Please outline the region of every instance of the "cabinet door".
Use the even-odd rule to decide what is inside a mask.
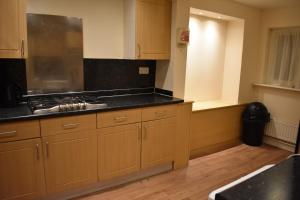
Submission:
[[[141,135],[141,123],[133,124],[100,129],[100,133],[98,137],[98,153],[99,157],[98,162],[99,169],[97,170],[100,172],[99,177],[100,180],[110,179],[116,177],[128,174],[134,172],[138,171],[140,168],[140,157]]]
[[[139,59],[157,59],[155,60],[164,59],[170,59],[170,51],[171,29],[171,0],[137,0],[136,17],[136,57]]]
[[[26,0],[0,0],[0,58],[20,58],[25,57],[26,29]]]
[[[74,132],[76,133],[62,134],[64,135],[51,136],[43,138],[43,144],[45,156],[45,166],[46,184],[48,193],[53,193],[89,184],[97,181],[97,172],[96,139],[96,135],[91,133],[85,132]]]
[[[142,138],[143,136],[142,145],[142,169],[144,169],[155,166],[161,164],[173,161],[174,144],[176,127],[176,117],[171,117],[173,118],[168,118],[164,119],[151,121],[147,122],[143,122],[143,131]]]
[[[40,197],[44,194],[45,190],[44,178],[43,161],[42,154],[41,143],[40,139],[33,139],[29,140],[4,143],[0,144],[0,200],[7,199],[13,200],[20,199],[35,199]]]

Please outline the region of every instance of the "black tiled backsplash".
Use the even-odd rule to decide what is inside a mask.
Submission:
[[[86,91],[105,90],[121,89],[142,88],[155,88],[155,83],[156,61],[136,60],[114,59],[84,59],[84,88]],[[25,94],[27,93],[26,72],[26,63],[24,59],[0,59],[0,86],[5,87],[13,83],[18,83],[23,89]],[[149,67],[149,75],[139,75],[139,66]]]
[[[86,91],[103,90],[121,89],[138,88],[142,88],[155,87],[155,79],[156,65],[156,61],[138,60],[112,59],[84,59],[84,82]],[[139,75],[139,67],[145,67],[149,67],[149,75]]]
[[[157,93],[169,96],[173,96],[173,91],[168,90],[159,88],[155,88],[154,91],[156,93]]]
[[[23,59],[0,59],[0,90],[9,85],[14,84],[18,84],[22,89],[24,94],[27,94],[27,90],[26,73],[26,67],[25,60]]]

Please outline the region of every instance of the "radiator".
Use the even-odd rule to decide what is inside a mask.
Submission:
[[[295,125],[290,123],[282,122],[276,119],[271,119],[270,123],[267,124],[265,134],[268,136],[278,139],[282,140],[289,143],[296,144],[298,131],[298,125]]]

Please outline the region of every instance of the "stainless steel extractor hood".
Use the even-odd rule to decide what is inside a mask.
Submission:
[[[28,42],[28,58],[26,62],[27,74],[27,80],[28,94],[36,94],[55,93],[66,92],[83,91],[83,47],[82,24],[82,20],[78,18],[51,15],[37,14],[27,14]]]

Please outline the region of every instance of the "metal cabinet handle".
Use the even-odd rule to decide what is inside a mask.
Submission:
[[[21,57],[24,58],[25,53],[24,50],[25,52],[24,47],[25,49],[24,44],[24,40],[21,40]]]
[[[124,117],[115,117],[114,120],[115,122],[120,123],[125,121],[129,118],[126,116],[122,116]]]
[[[46,147],[46,156],[49,157],[50,156],[49,151],[49,143],[47,142],[45,143]]]
[[[148,127],[144,126],[144,130],[143,139],[146,140],[147,138],[147,128]]]
[[[141,45],[139,44],[137,44],[138,49],[138,53],[137,57],[140,58],[141,56]]]
[[[40,159],[40,155],[39,144],[36,144],[36,157],[38,161]]]
[[[155,115],[158,117],[162,117],[166,115],[166,111],[164,110],[165,111],[155,112]]]
[[[13,137],[17,135],[17,131],[9,131],[7,132],[0,132],[0,138],[11,137]]]
[[[69,124],[65,124],[63,125],[63,129],[67,130],[68,129],[72,129],[76,128],[81,124],[79,123],[73,123]]]

